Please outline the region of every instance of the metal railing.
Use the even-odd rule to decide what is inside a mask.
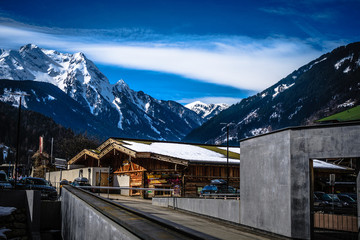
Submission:
[[[234,199],[239,200],[240,198],[240,194],[226,193],[221,193],[223,194],[219,193],[217,194],[211,193],[207,193],[205,194],[201,194],[200,196],[201,198],[210,199]]]

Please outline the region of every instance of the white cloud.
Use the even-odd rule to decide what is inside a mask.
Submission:
[[[125,39],[120,42],[110,42],[97,38],[90,41],[89,37],[82,37],[71,35],[59,35],[59,29],[56,30],[56,34],[52,34],[49,29],[42,30],[29,28],[0,25],[0,48],[8,48],[10,44],[17,47],[29,43],[33,43],[45,48],[51,48],[60,51],[68,51],[73,52],[82,51],[92,60],[96,63],[107,64],[136,69],[149,70],[175,74],[191,79],[235,87],[241,89],[260,91],[270,86],[289,74],[294,70],[319,56],[320,52],[312,48],[310,44],[296,39],[275,38],[263,39],[254,39],[243,37],[226,36],[221,38],[212,36],[199,38],[195,37],[184,36],[178,41],[174,36],[170,39],[166,36],[160,41],[135,42]]]
[[[144,46],[108,45],[104,44],[77,46],[78,49],[86,53],[90,58],[102,63],[137,69],[149,70],[176,74],[188,78],[195,79],[206,82],[220,84],[235,87],[240,89],[244,89],[260,91],[270,86],[289,74],[297,68],[319,56],[319,52],[315,51],[305,44],[301,45],[297,42],[291,43],[285,41],[269,40],[269,43],[264,41],[265,46],[255,47],[251,45],[247,48],[240,49],[232,46],[223,46],[214,50],[164,46],[160,47]]]
[[[198,101],[208,104],[212,103],[215,104],[219,104],[224,103],[230,105],[240,102],[243,99],[241,98],[223,97],[204,97],[200,98],[189,98],[178,100],[176,101],[183,104],[187,104]]]

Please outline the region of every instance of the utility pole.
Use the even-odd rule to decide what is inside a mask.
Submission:
[[[229,185],[229,126],[235,123],[219,123],[222,125],[226,125],[227,139],[227,178],[226,191],[228,191]]]
[[[53,161],[52,162],[53,156],[53,140],[55,139],[51,138],[51,153],[50,158],[50,162],[49,166],[50,164],[49,173],[49,181],[51,184],[50,171],[51,173],[51,168]]]
[[[20,96],[19,101],[18,117],[17,128],[17,146],[16,151],[15,168],[15,176],[14,180],[15,184],[15,188],[17,188],[18,167],[19,159],[20,140],[20,129],[21,113],[21,109],[22,97],[25,96],[29,96],[29,94],[23,93],[9,93],[12,95],[16,96]]]

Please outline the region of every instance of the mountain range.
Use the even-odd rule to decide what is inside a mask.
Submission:
[[[24,107],[41,113],[52,118],[57,122],[78,132],[86,132],[101,138],[114,137],[125,137],[145,139],[170,140],[180,141],[186,134],[206,121],[206,116],[211,116],[213,112],[208,112],[204,118],[195,112],[174,101],[157,100],[141,91],[137,92],[129,88],[125,81],[120,80],[115,84],[111,84],[105,75],[82,53],[69,54],[40,48],[32,44],[28,44],[18,50],[0,50],[0,79],[5,79],[0,81],[0,100],[17,106],[19,98],[12,95],[13,92],[19,92],[26,93]],[[213,110],[219,112],[218,108]]]
[[[222,111],[228,108],[230,106],[227,104],[206,104],[200,101],[195,101],[195,102],[185,105],[185,107],[195,112],[199,115],[206,121],[210,119],[221,112]]]
[[[190,142],[197,142],[215,144],[221,144],[226,142],[226,127],[221,123],[230,123],[229,128],[231,144],[238,145],[240,139],[258,135],[286,127],[315,124],[316,120],[347,109],[359,105],[360,101],[360,42],[356,42],[348,45],[337,48],[331,52],[325,54],[296,70],[272,86],[253,96],[244,99],[215,116],[198,128],[189,133],[183,140]]]
[[[155,99],[141,91],[133,91],[122,79],[113,85],[83,53],[68,54],[40,48],[32,44],[25,45],[18,50],[0,50],[0,80],[0,101],[19,106],[18,97],[14,96],[14,92],[28,94],[24,98],[24,107],[50,117],[64,126],[81,133],[85,132],[103,139],[110,137],[119,137],[222,144],[226,142],[226,133],[224,123],[230,123],[230,144],[237,145],[240,139],[265,133],[285,127],[314,124],[315,120],[360,104],[360,43],[353,43],[338,48],[312,61],[296,70],[272,86],[229,107],[222,104],[207,104],[196,102],[184,106],[176,102]]]

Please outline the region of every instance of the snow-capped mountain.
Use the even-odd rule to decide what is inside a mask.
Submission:
[[[131,90],[122,79],[115,84],[111,84],[105,75],[100,72],[93,62],[86,58],[85,54],[79,53],[71,54],[42,49],[35,45],[29,44],[21,47],[19,51],[11,50],[0,50],[0,79],[23,80],[32,80],[32,82],[43,82],[53,84],[82,107],[82,115],[89,113],[96,121],[86,122],[95,131],[104,128],[97,123],[101,123],[108,128],[108,132],[113,136],[153,139],[174,140],[179,140],[194,128],[200,126],[204,120],[199,116],[176,102],[157,100],[144,93]],[[37,92],[30,87],[31,83],[27,83],[25,90],[31,97],[25,97],[25,104],[32,105],[28,103]],[[46,112],[44,113],[52,118],[58,109],[53,108],[53,113]],[[6,91],[16,91],[16,86],[11,89],[6,89]],[[4,87],[0,92],[1,96],[5,94]],[[70,119],[74,111],[69,112]],[[74,127],[70,124],[64,126]],[[110,135],[102,135],[107,138]]]
[[[254,136],[285,127],[314,124],[315,121],[326,116],[342,111],[360,104],[360,42],[343,46],[338,48],[329,53],[323,55],[288,75],[277,83],[263,91],[253,96],[247,98],[223,111],[215,118],[213,118],[206,122],[200,127],[194,130],[184,138],[184,141],[206,143],[211,143],[218,144],[226,142],[226,132],[220,123],[226,122],[227,123],[232,122],[235,124],[230,127],[230,138],[233,144],[238,145],[238,140],[248,137]]]
[[[195,101],[195,102],[185,105],[185,107],[195,112],[202,117],[206,121],[218,114],[229,107],[229,105],[225,104],[207,104],[200,101]]]

